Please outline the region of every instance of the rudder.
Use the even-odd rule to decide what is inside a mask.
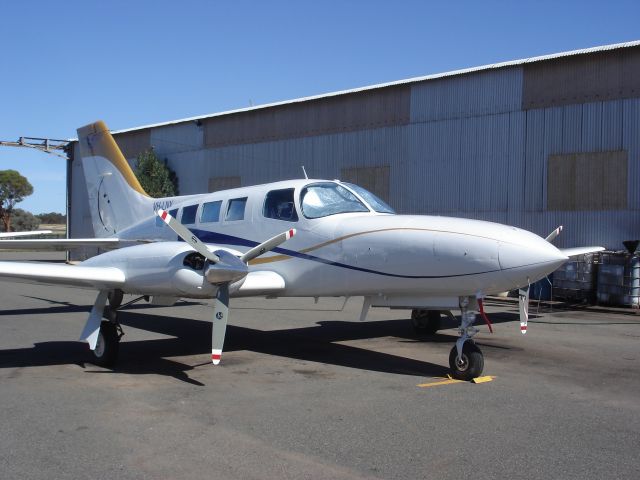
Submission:
[[[123,230],[139,222],[150,215],[153,210],[153,199],[145,192],[113,138],[104,122],[99,121],[77,129],[79,146],[88,194],[89,207],[91,214],[95,237],[107,237],[116,235]]]

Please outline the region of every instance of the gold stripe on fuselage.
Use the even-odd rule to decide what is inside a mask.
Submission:
[[[321,243],[316,245],[299,251],[298,253],[306,254],[332,244],[354,237],[374,233],[394,231],[422,231],[438,233],[452,233],[480,238],[484,238],[494,240],[493,238],[460,232],[454,232],[443,230],[438,230],[419,228],[399,227],[401,228],[391,228],[366,231],[359,232],[347,235]],[[278,262],[294,258],[289,255],[274,255],[274,256],[259,258],[250,261],[248,265],[257,265]]]

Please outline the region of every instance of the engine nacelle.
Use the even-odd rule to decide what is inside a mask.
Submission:
[[[194,298],[210,298],[214,296],[217,290],[216,286],[211,284],[205,277],[205,260],[187,244],[183,242],[159,242],[149,244],[132,246],[108,252],[85,261],[82,265],[91,266],[110,266],[120,268],[125,274],[125,284],[121,289],[127,293],[146,295],[161,295],[179,297],[184,296]]]

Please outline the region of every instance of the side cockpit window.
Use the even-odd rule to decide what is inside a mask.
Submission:
[[[295,208],[294,199],[294,188],[288,189],[274,190],[267,193],[264,204],[263,211],[264,217],[269,218],[292,222],[298,221],[298,216]]]

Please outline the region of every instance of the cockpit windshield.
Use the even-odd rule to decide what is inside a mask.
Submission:
[[[357,185],[349,183],[345,183],[348,187],[356,192],[361,197],[378,213],[384,213],[395,214],[396,212],[385,202],[375,195],[369,191]]]
[[[369,212],[369,209],[352,193],[341,185],[330,182],[326,183],[318,183],[309,185],[302,189],[300,196],[300,203],[303,215],[308,219],[319,218],[342,213],[363,212]]]

